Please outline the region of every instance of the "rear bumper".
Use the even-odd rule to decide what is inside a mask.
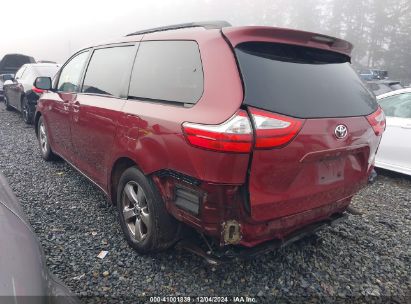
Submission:
[[[332,226],[346,219],[348,215],[344,213],[336,213],[323,220],[303,227],[293,232],[283,239],[276,239],[262,243],[251,248],[241,247],[237,246],[225,247],[223,251],[214,251],[212,252],[203,250],[199,247],[190,242],[184,241],[179,244],[183,248],[203,257],[211,264],[219,264],[232,261],[251,258],[255,256],[269,252],[284,247],[310,235],[311,235],[327,226],[331,225]]]
[[[270,221],[254,224],[252,224],[245,222],[240,223],[241,225],[242,238],[240,244],[246,247],[253,247],[264,242],[274,239],[281,240],[286,240],[289,236],[302,229],[303,230],[312,225],[323,222],[329,222],[337,214],[343,213],[349,205],[351,201],[351,197],[348,197],[335,202],[324,205],[320,207],[295,214],[282,217]]]
[[[233,244],[251,248],[268,241],[275,240],[285,240],[296,231],[317,223],[330,221],[334,215],[343,213],[350,204],[352,195],[344,197],[336,201],[332,201],[321,206],[296,213],[264,221],[256,221],[251,218],[245,203],[244,187],[236,185],[225,185],[202,182],[173,175],[167,174],[154,176],[153,179],[165,201],[167,210],[178,220],[194,228],[205,235],[213,237],[219,246]]]

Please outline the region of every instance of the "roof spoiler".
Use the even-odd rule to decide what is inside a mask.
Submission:
[[[336,52],[351,57],[353,46],[350,42],[337,38],[316,33],[280,28],[260,26],[247,26],[245,27],[222,28],[223,35],[229,40],[233,47],[235,47],[239,44],[245,42],[268,42],[290,44],[315,48]]]

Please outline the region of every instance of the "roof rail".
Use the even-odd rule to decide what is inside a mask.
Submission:
[[[131,33],[125,36],[129,36],[145,34],[156,32],[172,30],[173,30],[196,27],[202,27],[206,29],[220,29],[224,27],[229,27],[232,25],[226,21],[208,21],[204,22],[197,22],[185,23],[155,28],[138,31]]]

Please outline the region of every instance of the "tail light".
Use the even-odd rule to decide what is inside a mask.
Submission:
[[[367,116],[366,117],[368,121],[372,127],[374,131],[377,136],[382,135],[386,127],[386,120],[385,115],[381,107],[378,107],[378,110],[371,114]]]
[[[240,110],[227,121],[217,125],[210,125],[198,124],[186,122],[182,125],[185,136],[191,145],[202,148],[217,151],[241,153],[247,153],[251,151],[253,135],[251,124],[247,112]]]
[[[42,94],[44,91],[45,90],[39,89],[33,86],[32,91],[38,94]]]
[[[250,112],[255,125],[256,133],[255,147],[258,149],[265,149],[279,147],[283,146],[290,142],[298,133],[300,131],[303,124],[303,120],[281,115],[257,109],[250,108]]]

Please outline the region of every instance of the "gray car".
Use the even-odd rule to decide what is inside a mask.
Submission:
[[[41,247],[25,216],[17,199],[13,193],[3,175],[0,172],[0,295],[1,303],[43,303],[53,303],[76,304],[80,301],[60,282],[53,277],[47,269],[43,252]]]
[[[4,89],[3,91],[4,82],[8,80],[12,80],[14,78],[14,74],[0,74],[0,101],[3,101],[4,95]]]
[[[7,110],[13,108],[21,112],[24,121],[29,124],[32,123],[34,113],[37,102],[42,91],[33,87],[34,80],[38,77],[42,76],[47,77],[54,77],[60,67],[60,64],[42,63],[35,63],[31,64],[25,64],[16,72],[15,77],[11,80],[4,81],[4,98]]]

